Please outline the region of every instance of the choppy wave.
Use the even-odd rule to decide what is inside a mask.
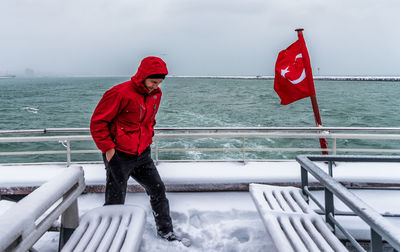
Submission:
[[[232,79],[174,78],[166,78],[161,87],[163,95],[157,118],[157,127],[255,127],[294,126],[307,127],[315,125],[311,104],[308,98],[303,99],[286,106],[280,105],[280,100],[273,88],[273,80],[257,79]],[[0,105],[2,117],[0,121],[0,130],[16,129],[71,128],[87,128],[94,109],[106,90],[128,79],[123,77],[92,78],[59,78],[5,79],[1,81]],[[315,85],[323,126],[340,127],[358,126],[363,127],[400,127],[400,101],[398,97],[400,82],[358,81],[322,81],[316,80]],[[203,140],[179,140],[162,143],[169,148],[216,147],[235,148],[240,147],[240,141],[228,140],[219,141]],[[198,153],[192,152],[176,154],[162,153],[174,159],[219,158],[238,158],[241,152]],[[262,141],[246,141],[246,145],[251,147],[280,146],[296,146],[304,143],[287,140],[275,139],[266,139]],[[291,156],[286,153],[256,153],[248,153],[251,158],[258,157],[265,158]],[[0,144],[0,150],[21,151],[21,145],[9,144]],[[76,149],[95,148],[94,143],[77,143],[72,147]],[[61,155],[47,155],[44,160],[56,160],[65,161],[65,156]],[[39,150],[36,143],[25,143],[23,150]],[[92,155],[89,157],[101,160],[101,155]],[[77,154],[81,159],[86,157],[82,154]],[[20,161],[20,157],[14,157],[13,160]],[[63,148],[57,145],[57,150]],[[353,145],[358,143],[349,142]]]
[[[36,107],[25,107],[21,108],[22,110],[32,113],[37,114],[39,111],[40,110],[39,107],[35,108]]]

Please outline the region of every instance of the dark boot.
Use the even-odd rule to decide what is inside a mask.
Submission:
[[[179,239],[173,231],[167,232],[169,233],[164,233],[160,231],[157,232],[158,236],[159,236],[163,239],[167,240],[168,241],[173,241],[177,240],[180,241],[180,237]]]

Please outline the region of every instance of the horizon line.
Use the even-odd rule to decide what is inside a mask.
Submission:
[[[350,81],[400,81],[400,76],[393,76],[371,75],[319,75],[317,76],[313,76],[313,80],[323,80]],[[166,78],[189,78],[212,79],[253,79],[268,80],[272,80],[276,77],[272,75],[167,75]],[[126,77],[130,79],[131,75],[55,75],[38,75],[36,76],[14,76],[11,78],[31,78],[50,77],[48,78],[57,77],[85,78],[96,77]],[[0,76],[1,77],[10,78],[7,76]]]

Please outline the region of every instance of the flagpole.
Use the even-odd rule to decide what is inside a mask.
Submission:
[[[322,125],[322,121],[320,116],[319,109],[315,93],[315,91],[312,72],[309,56],[306,48],[304,39],[302,31],[305,30],[301,28],[294,30],[297,32],[300,43],[301,41],[302,47],[302,56],[304,60],[304,65],[306,73],[306,76],[311,76],[311,78],[307,78],[309,87],[312,92],[313,95],[310,96],[312,106],[314,114],[315,122],[317,127],[321,127]],[[325,138],[320,138],[319,140],[321,148],[323,149],[327,149],[327,143]],[[329,153],[326,151],[322,151],[322,154],[326,155]]]

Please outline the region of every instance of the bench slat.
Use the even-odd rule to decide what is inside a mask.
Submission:
[[[77,252],[82,251],[137,251],[140,245],[144,228],[146,213],[141,207],[128,205],[111,205],[107,206],[101,207],[92,210],[83,215],[79,225],[63,248],[62,252],[73,251]]]
[[[106,250],[111,247],[112,239],[112,237],[115,237],[119,227],[120,227],[120,222],[122,221],[118,218],[113,218],[107,231],[104,235],[104,239],[101,242],[99,246],[99,250],[102,251]]]
[[[300,189],[293,187],[284,187],[255,184],[250,184],[250,192],[254,202],[267,230],[271,237],[278,251],[348,251],[337,237],[332,232],[321,216],[315,213],[311,207],[307,203]]]
[[[306,235],[300,235],[300,237],[305,245],[309,251],[317,251],[321,250],[322,246],[318,243],[318,239],[314,239],[310,237],[312,236]],[[302,233],[300,234],[308,233],[308,232],[304,225],[304,221],[298,218],[294,219],[293,217],[293,225],[297,232]]]

